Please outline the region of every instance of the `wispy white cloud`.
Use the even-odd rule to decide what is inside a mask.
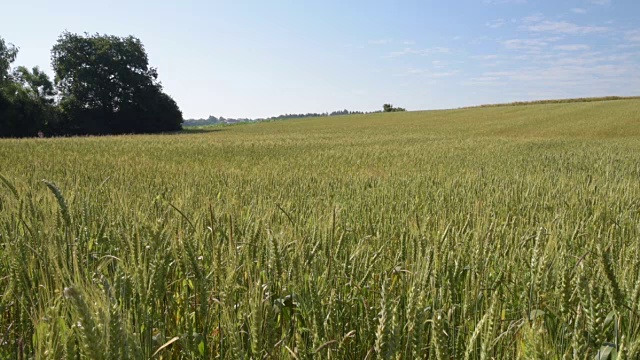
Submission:
[[[476,45],[485,43],[489,42],[493,42],[497,39],[484,35],[470,39],[469,42],[469,44]]]
[[[527,91],[533,96],[543,94],[545,98],[569,96],[596,95],[634,91],[640,84],[640,64],[635,60],[640,56],[640,52],[624,52],[620,53],[602,52],[583,52],[575,53],[559,52],[547,49],[540,53],[524,53],[513,57],[512,66],[500,71],[487,71],[479,74],[462,83],[463,85],[489,87],[499,85]]]
[[[567,6],[564,16],[531,12],[529,16],[513,19],[510,15],[498,13],[491,21],[480,23],[480,31],[466,36],[462,42],[450,41],[450,47],[421,48],[411,43],[395,42],[398,51],[387,53],[386,58],[406,57],[401,60],[389,60],[390,63],[411,64],[412,68],[397,68],[393,76],[420,79],[420,84],[455,83],[471,87],[479,93],[510,94],[518,99],[527,99],[527,96],[545,98],[636,92],[640,84],[640,28],[628,28],[620,22],[605,23],[606,18],[598,17],[598,8],[588,0],[579,0],[573,7]],[[485,0],[485,4],[505,4],[511,1]],[[489,30],[505,28],[515,30],[505,33]],[[456,62],[461,57],[452,54],[463,55],[466,65],[461,65]],[[603,2],[599,5],[605,6],[612,2]],[[589,14],[589,16],[579,16],[570,14]]]
[[[484,0],[484,4],[491,5],[510,4],[525,4],[529,1],[525,0]]]
[[[544,20],[544,16],[542,14],[536,13],[538,14],[534,14],[524,17],[522,20],[522,22],[527,24],[530,23],[535,23]]]
[[[640,42],[640,29],[637,30],[629,31],[626,33],[626,39],[632,42]]]
[[[546,47],[551,43],[563,39],[559,37],[552,37],[550,38],[539,38],[533,39],[529,38],[525,39],[513,39],[507,40],[502,42],[505,48],[512,50],[538,51]]]
[[[495,81],[500,79],[500,77],[494,76],[482,76],[478,77],[474,77],[470,79],[471,81],[478,82],[488,82]]]
[[[631,49],[640,48],[640,42],[632,42],[624,44],[619,44],[614,47],[617,49]]]
[[[582,35],[597,33],[604,33],[610,31],[610,28],[601,26],[583,26],[565,21],[556,21],[544,20],[539,22],[527,24],[522,27],[523,29],[534,32],[546,32],[559,34]]]
[[[540,48],[544,47],[548,45],[548,43],[540,40],[532,39],[510,39],[512,40],[507,40],[503,42],[504,46],[509,49],[521,49]]]
[[[477,81],[503,82],[511,84],[518,83],[526,83],[529,89],[535,89],[536,87],[547,90],[558,88],[588,87],[598,83],[614,85],[630,75],[637,70],[637,67],[629,66],[622,66],[614,64],[604,64],[596,66],[550,66],[546,67],[532,66],[504,72],[487,72],[474,79]]]
[[[392,40],[388,39],[377,39],[375,40],[370,40],[369,39],[368,44],[373,45],[383,45],[392,43]]]
[[[573,54],[569,55],[560,53],[561,54],[551,55],[544,58],[540,57],[536,58],[534,57],[530,59],[530,62],[551,66],[587,66],[592,67],[607,64],[617,64],[622,66],[624,64],[633,64],[630,60],[634,57],[633,53],[628,53],[605,55],[595,52],[591,52],[587,53],[582,53],[578,55]]]
[[[438,69],[442,68],[446,68],[449,64],[447,62],[440,60],[436,60],[432,61],[433,68],[438,68]]]
[[[442,72],[432,73],[428,75],[428,77],[433,78],[440,78],[451,77],[456,75],[460,73],[459,71],[455,70],[456,71]]]
[[[592,48],[588,45],[582,44],[569,44],[565,45],[559,45],[554,47],[555,50],[566,51],[586,51],[591,49]]]
[[[538,69],[533,71],[528,71],[524,73],[517,73],[511,76],[514,80],[529,81],[549,80],[556,81],[574,81],[578,83],[590,78],[596,77],[605,78],[618,78],[623,77],[631,71],[631,68],[618,66],[613,64],[606,64],[593,67],[589,66],[561,66]]]
[[[499,58],[499,55],[495,54],[490,54],[488,55],[477,55],[471,56],[472,59],[481,60],[495,60]]]
[[[462,81],[461,83],[462,85],[471,86],[489,87],[502,86],[506,86],[510,84],[503,77],[499,75],[495,76],[487,73],[477,76],[471,77]]]
[[[384,57],[389,58],[394,58],[409,55],[413,55],[426,56],[434,54],[447,54],[451,52],[450,48],[442,47],[436,47],[432,48],[422,49],[406,48],[401,51],[391,52]]]
[[[412,68],[407,71],[407,75],[419,75],[431,79],[437,79],[451,77],[456,75],[461,72],[457,70],[448,71],[444,72],[433,72],[433,70],[416,68]]]
[[[495,29],[499,28],[505,25],[506,23],[507,22],[503,19],[497,19],[486,23],[485,26]]]

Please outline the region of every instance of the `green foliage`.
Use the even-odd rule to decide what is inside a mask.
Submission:
[[[389,104],[384,104],[383,107],[383,112],[387,113],[390,112],[402,112],[406,111],[406,109],[398,107],[394,107],[393,105]]]
[[[4,39],[0,38],[0,137],[14,137],[35,136],[37,132],[45,128],[47,121],[51,116],[52,107],[50,102],[43,101],[40,95],[45,96],[46,91],[53,91],[52,86],[46,75],[35,68],[33,73],[23,68],[18,68],[14,74],[10,74],[10,68],[18,53],[18,49],[11,44],[7,45]],[[41,91],[43,93],[35,93],[33,89]],[[35,87],[24,86],[28,84]]]
[[[251,124],[173,136],[132,136],[0,141],[0,354],[0,358],[102,359],[289,359],[615,359],[640,357],[640,239],[639,127],[637,122],[640,100],[616,101],[386,114]]]
[[[22,86],[26,91],[30,93],[31,97],[43,105],[53,105],[55,100],[54,97],[56,93],[54,86],[47,74],[40,70],[37,66],[30,70],[23,66],[19,66],[14,71],[13,76],[14,80]]]
[[[55,110],[52,106],[41,99],[28,88],[23,87],[21,83],[7,83],[7,84],[0,89],[0,137],[33,137],[46,128],[48,121],[55,118]]]
[[[9,80],[9,72],[11,64],[14,62],[16,57],[18,53],[18,49],[13,45],[9,43],[9,44],[0,36],[0,88]]]
[[[82,36],[65,32],[60,37],[52,52],[54,70],[56,74],[55,87],[47,75],[37,67],[30,70],[20,65],[11,72],[11,65],[17,54],[17,49],[0,38],[0,137],[33,137],[43,132],[47,135],[139,133],[167,132],[180,130],[182,126],[182,113],[173,99],[162,91],[161,85],[157,80],[157,71],[149,66],[146,52],[140,40],[133,37],[122,38],[104,35]]]
[[[0,37],[0,137],[19,137],[36,136],[38,132],[44,130],[47,126],[49,121],[55,121],[55,110],[53,106],[53,97],[55,93],[51,82],[46,74],[40,71],[37,67],[30,71],[23,67],[19,67],[10,75],[10,67],[18,52],[17,48],[8,44]]]
[[[182,114],[173,99],[162,92],[162,88],[157,79],[157,70],[149,66],[147,54],[140,40],[132,36],[120,37],[96,34],[84,36],[65,32],[59,38],[52,50],[52,63],[56,76],[55,80],[62,97],[61,106],[65,114],[70,120],[65,132],[81,134],[107,134],[173,131],[181,130]]]

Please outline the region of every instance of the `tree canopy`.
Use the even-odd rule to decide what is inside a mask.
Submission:
[[[18,49],[14,45],[6,43],[4,39],[0,37],[0,85],[6,83],[9,79],[9,70],[11,65],[15,60],[18,53]]]
[[[52,51],[52,63],[55,74],[55,83],[62,96],[61,105],[62,110],[76,120],[72,131],[78,133],[101,134],[175,131],[181,129],[182,113],[170,96],[163,93],[161,84],[157,81],[158,75],[156,69],[149,66],[148,56],[140,40],[132,36],[122,37],[103,35],[80,35],[66,32],[61,35]]]
[[[21,66],[11,70],[11,65],[16,57],[18,49],[0,38],[0,136],[10,136],[15,137],[34,136],[42,130],[47,134],[66,135],[141,133],[167,132],[181,130],[183,121],[182,113],[174,100],[164,92],[156,69],[150,66],[147,53],[141,41],[133,36],[121,37],[97,34],[93,35],[86,34],[82,35],[66,32],[61,34],[52,50],[52,64],[55,76],[54,83],[38,66],[30,70]]]
[[[47,117],[50,106],[40,102],[39,96],[23,85],[29,83],[40,90],[44,96],[47,90],[43,87],[48,80],[47,74],[33,73],[23,68],[18,68],[13,74],[9,71],[19,51],[15,46],[6,43],[4,39],[0,38],[0,137],[18,137],[33,136],[44,127],[45,118]]]
[[[402,112],[406,111],[406,109],[398,107],[395,107],[391,104],[384,104],[383,107],[383,112]]]

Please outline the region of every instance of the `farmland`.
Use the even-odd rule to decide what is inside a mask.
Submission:
[[[532,359],[639,358],[640,350],[640,99],[474,108],[456,110],[346,116],[202,128],[166,135],[0,140],[0,313],[0,358],[135,359],[139,358],[406,359]]]

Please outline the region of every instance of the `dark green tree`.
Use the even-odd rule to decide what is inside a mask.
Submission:
[[[52,50],[52,63],[55,74],[55,83],[61,97],[60,104],[63,115],[63,120],[58,131],[67,133],[84,134],[103,134],[163,132],[180,130],[182,125],[182,113],[171,97],[163,93],[156,69],[149,66],[148,56],[144,47],[140,40],[132,36],[120,37],[105,35],[81,35],[65,32],[59,38]]]
[[[53,115],[54,111],[52,106],[40,102],[29,89],[22,87],[20,83],[16,82],[9,82],[0,89],[0,137],[32,137],[37,136],[38,132],[46,130],[48,121]]]
[[[383,107],[383,112],[403,112],[407,110],[403,108],[397,108],[390,104],[384,104]]]
[[[6,41],[0,36],[0,88],[10,80],[10,75],[9,71],[12,63],[14,62],[16,57],[18,53],[18,49],[14,45],[6,43]]]
[[[15,46],[8,44],[0,37],[0,137],[21,137],[36,136],[38,132],[46,129],[48,119],[53,119],[53,94],[53,85],[46,75],[36,68],[31,73],[28,69],[21,67],[17,68],[12,74],[10,73],[11,65],[17,56],[18,50]]]
[[[25,91],[29,92],[34,99],[43,104],[48,105],[54,105],[56,92],[53,84],[48,75],[42,71],[36,66],[31,71],[27,68],[23,66],[18,66],[13,73],[13,79],[23,87]]]

